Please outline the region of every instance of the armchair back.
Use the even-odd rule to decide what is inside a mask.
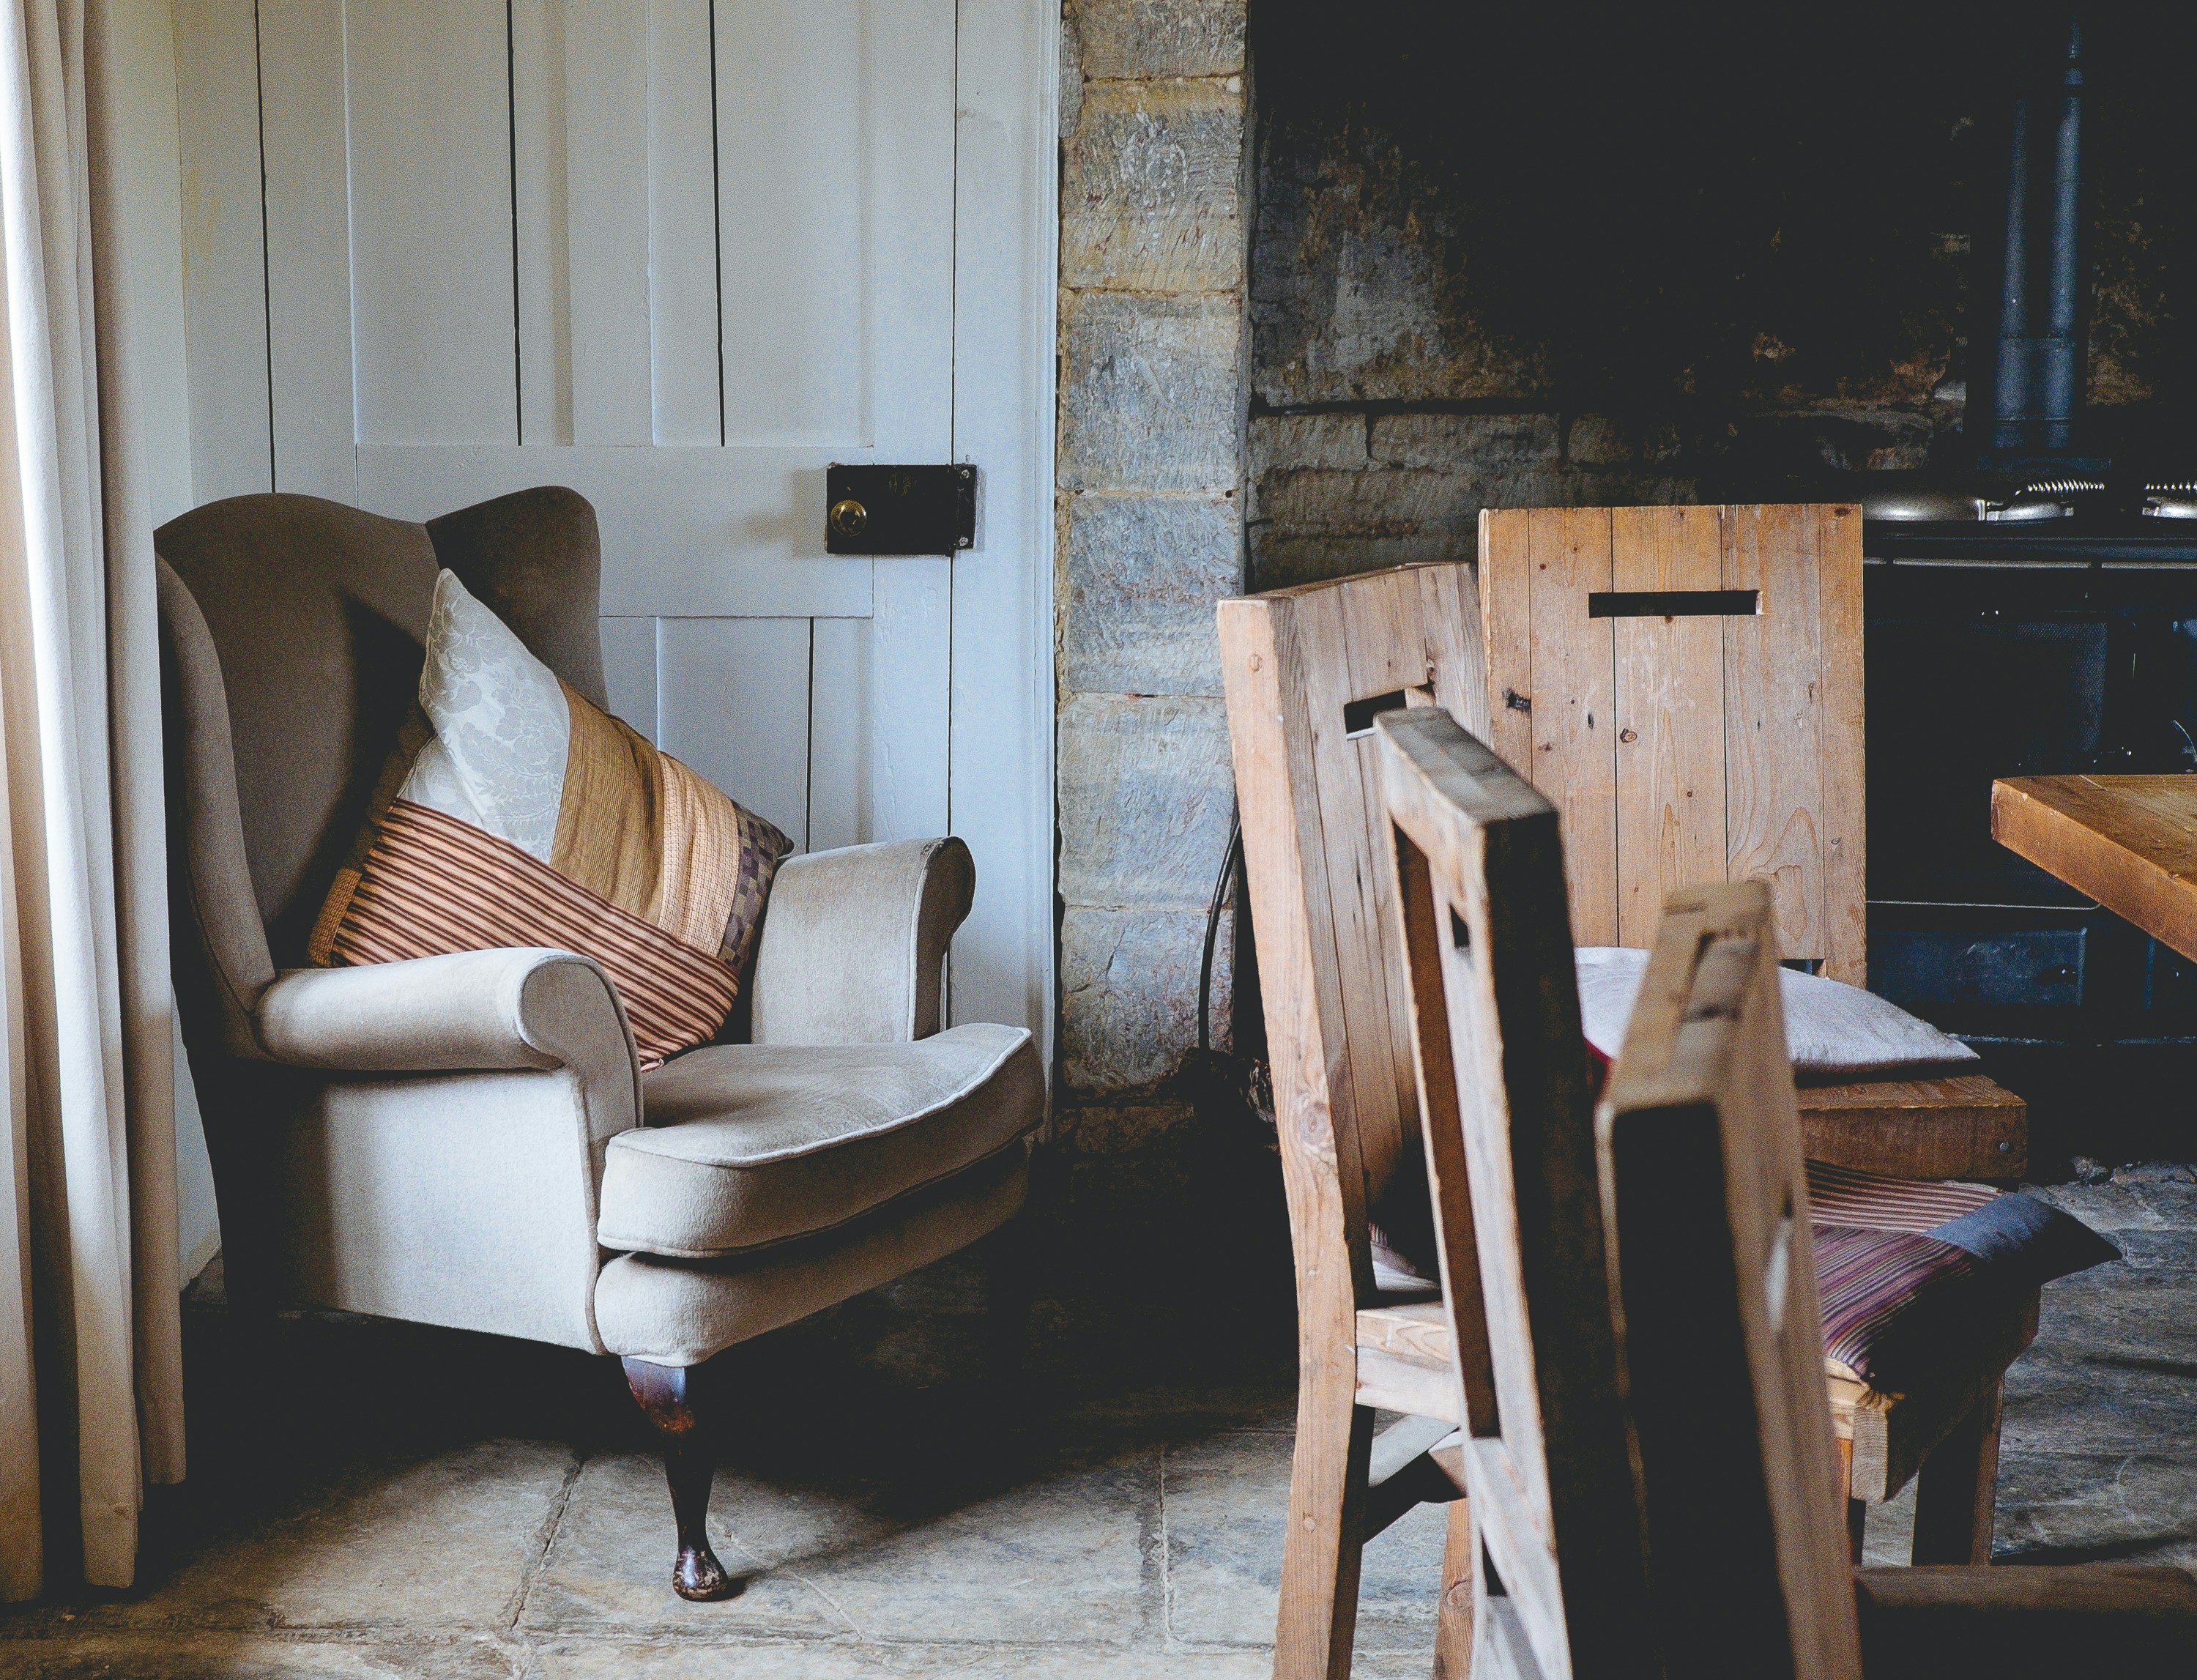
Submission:
[[[435,575],[447,565],[574,688],[600,705],[606,702],[597,622],[600,544],[593,508],[572,490],[548,488],[523,491],[421,524],[383,518],[320,498],[281,493],[237,497],[194,509],[156,532],[156,550],[188,600],[164,589],[162,622],[169,652],[166,705],[171,759],[188,785],[172,790],[171,831],[187,852],[221,845],[223,808],[233,804],[253,910],[275,968],[299,965],[313,919],[362,816],[374,779],[415,696]],[[246,974],[258,967],[241,917],[208,918],[201,907],[201,930],[236,948],[212,955],[219,967]],[[234,785],[223,788],[209,740],[226,731]],[[194,887],[217,892],[217,860],[193,858]]]

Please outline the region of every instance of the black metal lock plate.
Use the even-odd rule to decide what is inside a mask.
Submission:
[[[832,464],[826,471],[826,531],[827,552],[840,555],[945,555],[973,547],[977,469],[970,464],[898,466]]]

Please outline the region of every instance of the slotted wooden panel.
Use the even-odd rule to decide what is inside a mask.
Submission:
[[[1862,516],[1858,506],[1843,504],[1814,509],[1819,567],[1822,661],[1818,698],[1823,746],[1823,973],[1855,986],[1866,984],[1867,957]]]
[[[1618,617],[1614,623],[1618,944],[1643,947],[1652,942],[1665,894],[1678,885],[1723,877],[1726,871],[1725,694],[1722,618],[1678,616]],[[1713,591],[1722,587],[1719,508],[1636,507],[1612,511],[1612,588],[1618,591]],[[1574,601],[1572,611],[1584,617],[1585,603]]]
[[[1648,945],[1664,893],[1680,884],[1714,878],[1764,878],[1773,890],[1782,956],[1821,959],[1824,973],[1858,984],[1865,978],[1860,537],[1858,511],[1840,504],[1491,511],[1482,515],[1480,570],[1490,743],[1562,812],[1575,936],[1581,944]],[[1756,590],[1757,615],[1590,617],[1594,592]]]
[[[1758,589],[1759,613],[1722,621],[1725,637],[1729,875],[1734,879],[1758,878],[1769,884],[1780,950],[1799,955],[1820,955],[1823,923],[1821,831],[1822,739],[1817,698],[1822,680],[1820,584],[1812,510],[1801,506],[1729,508],[1724,530],[1724,588]]]
[[[1491,510],[1482,515],[1481,567],[1491,744],[1559,808],[1565,824],[1567,876],[1576,935],[1582,944],[1619,943],[1614,651],[1612,622],[1585,617],[1585,595],[1612,588],[1612,509]]]
[[[1429,1405],[1439,1417],[1456,1415],[1457,1382],[1451,1372],[1391,1361],[1402,1386],[1383,1387],[1383,1350],[1358,1347],[1354,1315],[1376,1303],[1366,1231],[1368,1203],[1406,1171],[1417,1181],[1417,1093],[1375,744],[1360,702],[1417,710],[1448,705],[1483,724],[1485,681],[1470,568],[1454,564],[1414,567],[1221,602],[1218,613],[1231,733],[1297,1266],[1301,1386],[1278,1645],[1278,1672],[1330,1673],[1348,1659],[1348,1606],[1356,1597],[1359,1521],[1374,1405]]]
[[[1858,517],[1851,507],[1802,505],[1725,508],[1725,588],[1759,590],[1759,615],[1725,619],[1729,876],[1765,880],[1771,887],[1781,955],[1821,959],[1833,977],[1860,982],[1864,957],[1861,876],[1860,553]]]

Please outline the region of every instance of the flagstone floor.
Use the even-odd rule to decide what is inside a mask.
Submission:
[[[1290,1448],[1293,1350],[1286,1278],[1270,1228],[1223,1256],[1182,1230],[1124,1225],[1116,1207],[1062,1220],[1031,1325],[1030,1392],[1016,1405],[994,1380],[979,1267],[958,1260],[735,1353],[711,1371],[726,1419],[711,1523],[717,1548],[745,1590],[720,1605],[684,1605],[668,1591],[670,1521],[659,1470],[610,1362],[483,1338],[333,1318],[287,1319],[247,1355],[212,1283],[196,1290],[188,1315],[192,1474],[154,1508],[143,1586],[0,1614],[0,1673],[34,1680],[419,1676],[562,1680],[648,1675],[814,1680],[896,1676],[1250,1678],[1267,1674]],[[2002,1562],[2116,1559],[2197,1562],[2197,1173],[2155,1165],[2046,1192],[2121,1245],[2125,1259],[2049,1289],[2038,1343],[2010,1374],[1996,1543]],[[1355,1671],[1373,1680],[1428,1671],[1442,1519],[1424,1507],[1368,1549]],[[1893,1561],[1906,1515],[1896,1503],[1871,1521],[1872,1561]]]

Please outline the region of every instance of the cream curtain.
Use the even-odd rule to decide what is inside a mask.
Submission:
[[[144,1485],[179,1480],[183,1469],[171,1036],[154,558],[131,386],[132,322],[115,240],[112,0],[0,0],[0,1114],[8,1149],[0,1161],[0,1598],[20,1599],[77,1578],[109,1587],[133,1583]]]

